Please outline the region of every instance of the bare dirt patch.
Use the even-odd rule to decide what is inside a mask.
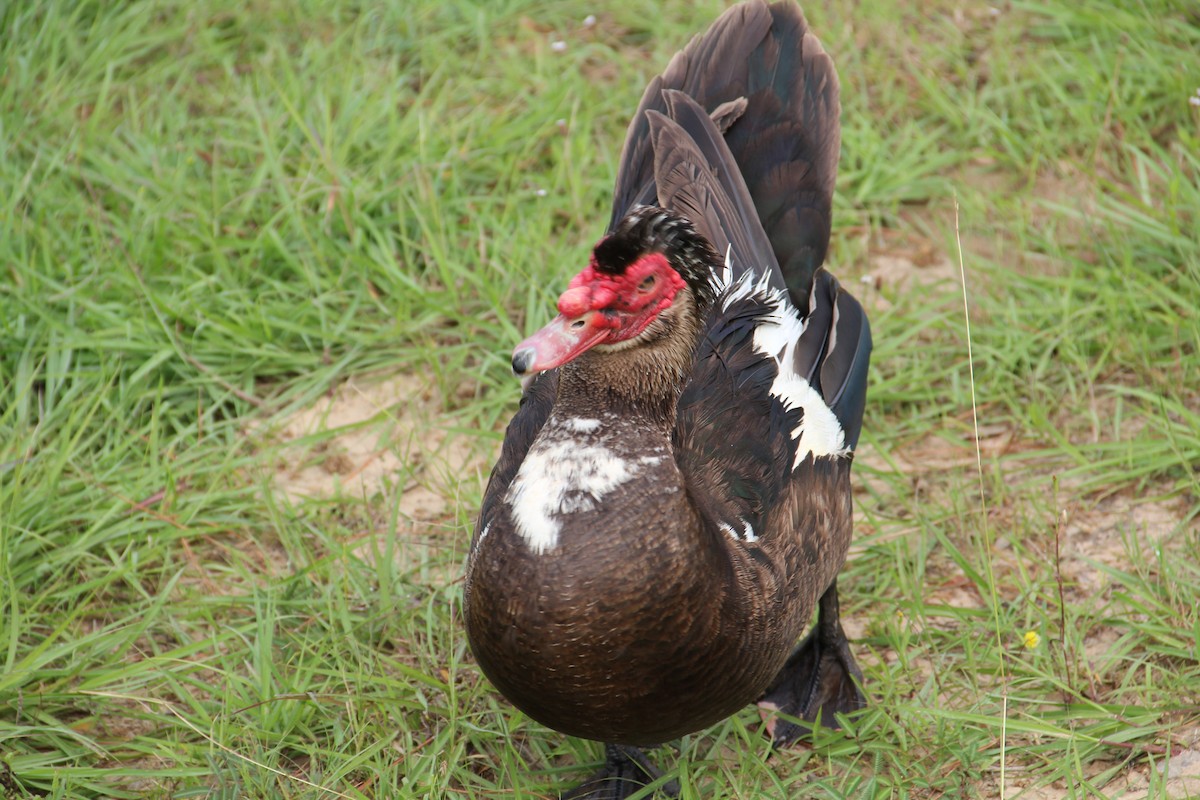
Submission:
[[[1121,800],[1180,800],[1200,797],[1200,749],[1190,748],[1173,754],[1170,758],[1153,766],[1146,764],[1131,767],[1103,787],[1105,797]],[[1060,781],[1046,787],[1026,788],[1019,777],[1010,784],[1010,791],[1007,796],[1020,800],[1058,800],[1078,796],[1078,787],[1068,787]],[[1096,761],[1087,768],[1098,775],[1115,765],[1108,762]]]
[[[401,492],[400,514],[413,521],[430,520],[445,515],[457,476],[482,463],[469,439],[449,434],[438,392],[412,375],[352,378],[314,404],[292,414],[276,429],[281,451],[273,481],[275,489],[294,502],[334,497],[370,498],[381,493]]]
[[[848,283],[855,274],[859,285],[850,288],[869,312],[885,311],[894,305],[893,298],[902,297],[908,291],[919,288],[935,295],[951,296],[957,293],[959,274],[957,263],[939,243],[915,231],[889,228],[864,227],[858,228],[853,253],[847,252],[843,257],[847,262],[839,277]]]
[[[1126,495],[1114,495],[1091,503],[1075,502],[1065,510],[1063,532],[1063,577],[1074,586],[1078,596],[1093,596],[1107,588],[1109,580],[1095,565],[1100,564],[1119,569],[1129,569],[1131,556],[1151,560],[1154,552],[1165,538],[1179,529],[1186,515],[1185,503],[1181,500],[1146,500]]]
[[[447,530],[462,535],[456,520],[463,482],[476,482],[488,465],[480,439],[457,432],[437,390],[414,375],[376,375],[351,378],[313,404],[295,412],[260,433],[275,444],[271,489],[294,505],[337,500],[352,501],[367,510],[353,537],[354,554],[371,562],[385,552],[438,584],[455,579],[457,570],[424,570],[431,549],[448,547]]]

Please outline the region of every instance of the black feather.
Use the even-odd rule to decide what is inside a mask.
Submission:
[[[790,3],[767,4],[759,0],[731,8],[706,33],[694,39],[648,87],[630,125],[618,170],[610,229],[635,205],[662,203],[660,187],[656,184],[655,149],[650,131],[650,110],[671,116],[665,90],[679,90],[714,119],[743,178],[760,220],[794,303],[801,308],[808,300],[813,275],[824,259],[830,235],[832,195],[840,146],[840,106],[838,81],[832,62],[811,33],[800,9]],[[705,160],[716,167],[721,161]]]
[[[717,200],[713,218],[705,221],[707,227],[720,229],[732,246],[733,275],[736,280],[744,270],[749,269],[760,275],[769,273],[771,286],[784,289],[783,279],[766,233],[759,220],[754,204],[736,163],[720,132],[708,114],[687,95],[675,90],[669,90],[664,92],[670,117],[691,140],[716,187],[710,190]],[[691,186],[677,187],[659,177],[657,164],[664,157],[656,144],[656,178],[660,200],[668,207]]]
[[[837,416],[845,434],[846,445],[852,448],[856,447],[861,428],[866,396],[866,385],[872,341],[868,319],[861,305],[852,295],[838,288],[833,332],[829,338],[821,371],[821,391],[826,402]]]
[[[799,410],[789,411],[768,391],[778,371],[774,359],[757,352],[752,344],[754,328],[771,309],[756,299],[744,299],[710,319],[697,355],[696,365],[680,399],[674,436],[677,461],[686,479],[692,499],[707,525],[714,529],[723,523],[737,530],[742,519],[760,532],[766,528],[765,516],[788,485],[796,446],[789,433],[801,419]]]
[[[595,266],[598,271],[613,274],[622,274],[627,267],[634,263],[644,251],[639,242],[631,237],[617,236],[608,236],[601,240],[593,250]]]
[[[795,352],[794,370],[820,391],[820,367],[826,351],[826,343],[832,329],[836,295],[836,282],[828,271],[821,270],[816,273],[806,305],[808,310],[805,319],[805,327]]]

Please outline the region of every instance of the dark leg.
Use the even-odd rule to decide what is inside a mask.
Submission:
[[[606,763],[603,768],[578,787],[562,794],[560,800],[623,800],[661,777],[662,773],[654,766],[639,748],[623,745],[605,744]],[[676,781],[669,781],[657,791],[673,798],[678,797],[680,789]]]
[[[826,727],[838,728],[834,713],[847,713],[865,707],[866,699],[859,687],[862,682],[862,675],[849,650],[849,644],[840,624],[836,579],[820,599],[816,627],[799,645],[759,702],[761,706],[778,710],[790,716],[812,723],[818,721]],[[773,731],[769,728],[774,746],[786,745],[811,732],[814,725],[804,725],[784,719],[776,719]]]

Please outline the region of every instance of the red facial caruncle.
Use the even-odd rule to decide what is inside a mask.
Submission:
[[[671,305],[684,280],[661,253],[651,253],[640,257],[617,274],[598,269],[595,260],[571,280],[568,288],[558,299],[559,316],[520,344],[514,351],[512,364],[515,374],[526,375],[560,366],[597,345],[622,342],[640,335],[662,311]]]

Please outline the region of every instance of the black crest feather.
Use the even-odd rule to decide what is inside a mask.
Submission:
[[[644,243],[636,240],[632,236],[610,235],[601,240],[595,247],[593,252],[595,269],[600,272],[617,275],[621,274],[644,253]]]

